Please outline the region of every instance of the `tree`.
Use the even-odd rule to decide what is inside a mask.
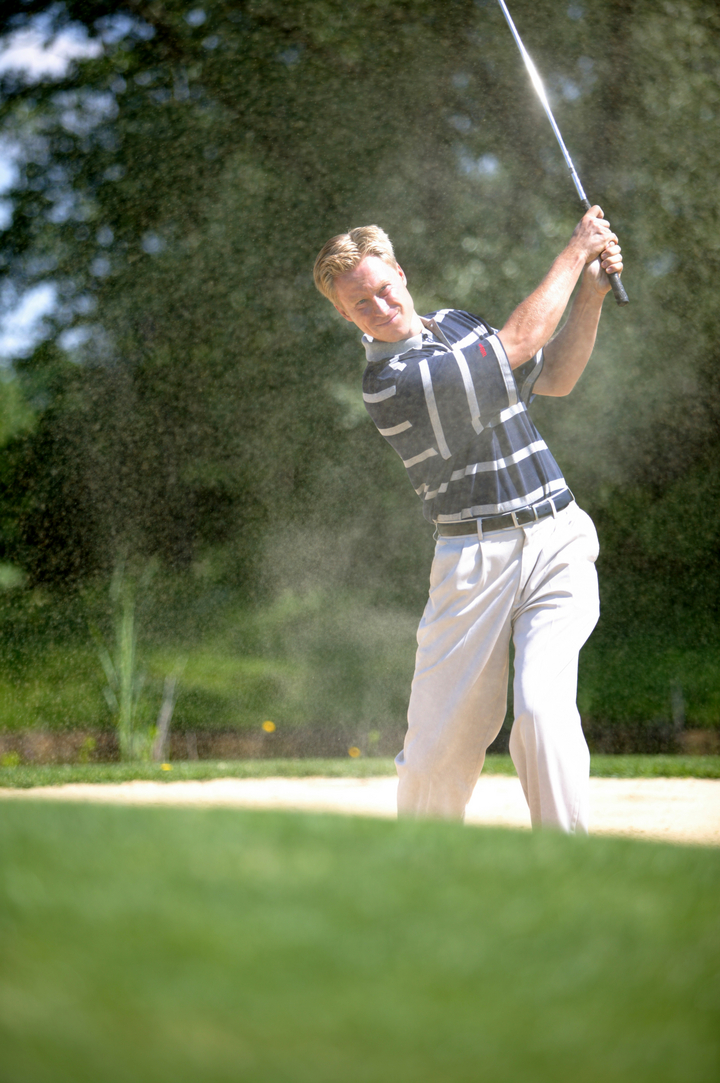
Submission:
[[[8,446],[2,500],[5,556],[26,566],[35,579],[62,580],[111,566],[118,547],[155,554],[179,568],[212,550],[228,578],[252,588],[263,539],[294,523],[305,533],[340,532],[358,557],[341,574],[354,582],[374,576],[373,541],[381,530],[402,593],[422,590],[416,559],[420,513],[393,460],[357,407],[357,351],[310,281],[312,257],[329,234],[359,221],[380,220],[394,237],[421,307],[462,304],[499,323],[538,280],[580,213],[555,146],[496,5],[468,0],[368,0],[350,7],[338,0],[218,2],[191,9],[175,2],[67,2],[62,8],[37,1],[7,5],[0,29],[10,30],[43,12],[57,26],[78,22],[103,43],[102,55],[77,63],[64,80],[33,85],[4,78],[3,129],[22,149],[12,226],[3,236],[2,260],[17,290],[52,279],[59,298],[48,340],[15,368],[38,423]],[[720,149],[711,120],[718,106],[719,16],[704,0],[656,3],[626,0],[570,6],[517,0],[514,16],[554,96],[560,122],[591,197],[601,201],[625,243],[631,308],[606,315],[594,365],[571,403],[538,403],[538,413],[576,492],[618,542],[610,555],[644,574],[659,560],[626,516],[635,494],[661,528],[665,494],[691,477],[717,476],[714,282],[720,234],[713,185]],[[697,558],[705,567],[718,539],[711,531]]]

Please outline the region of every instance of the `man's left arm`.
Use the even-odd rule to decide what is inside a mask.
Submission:
[[[614,243],[604,251],[601,257],[586,266],[567,322],[545,347],[543,352],[544,360],[543,368],[533,388],[533,393],[551,396],[564,396],[572,391],[590,358],[595,342],[603,301],[611,287],[606,272],[622,272],[622,258],[620,246]]]

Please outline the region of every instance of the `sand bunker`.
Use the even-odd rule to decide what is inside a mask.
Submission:
[[[0,797],[12,799],[42,799],[120,803],[270,808],[390,817],[395,815],[396,779],[390,777],[359,779],[315,778],[278,778],[258,779],[219,778],[211,781],[146,782],[140,781],[118,784],[75,784],[19,790],[0,789]],[[616,779],[591,778],[591,834],[615,834],[684,843],[720,845],[720,780],[688,779]],[[467,823],[530,828],[528,811],[518,778],[489,775],[480,779],[468,808]]]

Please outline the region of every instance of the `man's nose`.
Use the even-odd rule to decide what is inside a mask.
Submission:
[[[374,309],[377,315],[386,315],[390,313],[391,307],[385,299],[380,297],[375,297],[373,300]]]

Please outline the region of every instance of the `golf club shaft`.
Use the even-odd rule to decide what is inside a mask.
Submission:
[[[571,178],[585,210],[589,210],[591,205],[588,199],[551,110],[541,79],[533,62],[523,44],[504,0],[497,0],[500,6],[523,59],[533,85],[544,109],[570,172]],[[622,283],[621,277],[617,272],[608,275],[614,296],[618,305],[624,305],[628,303],[629,299]]]

